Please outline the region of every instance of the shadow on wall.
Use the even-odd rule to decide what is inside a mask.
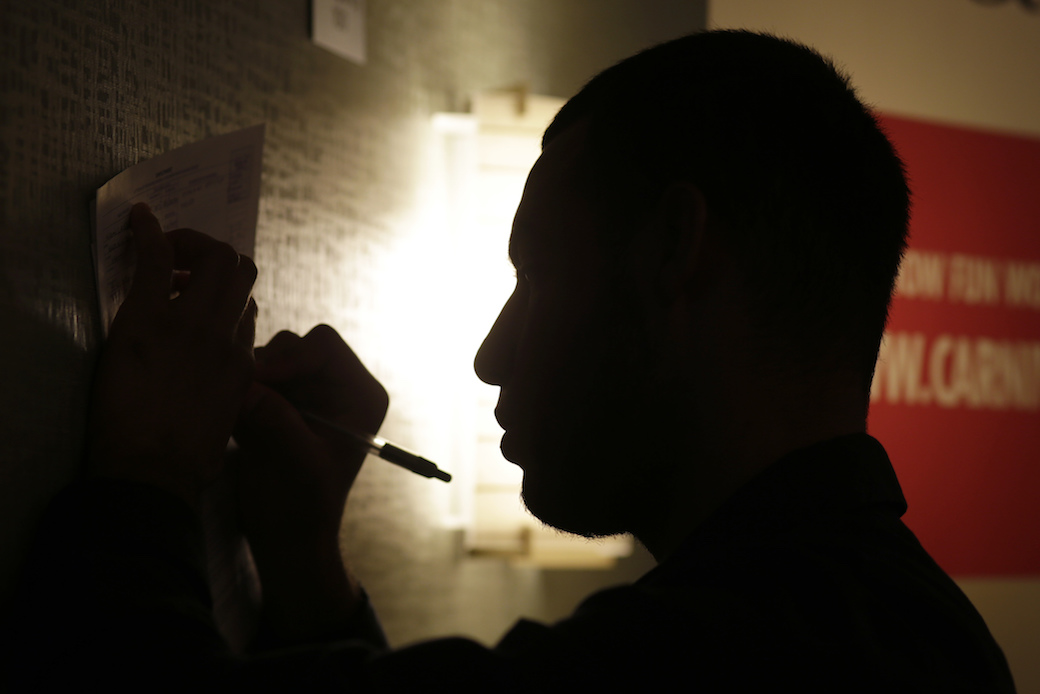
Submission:
[[[0,443],[0,604],[5,603],[14,583],[30,532],[52,494],[74,477],[80,467],[89,376],[96,353],[93,325],[93,313],[50,291],[33,291],[47,282],[47,278],[24,276],[41,266],[38,258],[21,258],[16,245],[13,250],[6,237],[0,288],[0,317],[3,321],[4,336],[0,343],[0,364],[4,365],[3,387],[0,391],[0,421],[4,421],[4,433]],[[22,233],[30,238],[44,237],[29,231]]]

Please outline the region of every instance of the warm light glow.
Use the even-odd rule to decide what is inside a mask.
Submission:
[[[391,420],[383,430],[387,437],[433,461],[453,476],[452,484],[428,491],[440,506],[439,514],[446,526],[464,530],[468,549],[477,554],[506,556],[515,561],[545,567],[604,567],[631,551],[631,538],[592,542],[547,529],[524,509],[520,498],[521,470],[503,459],[498,448],[501,432],[493,416],[499,388],[481,383],[472,371],[472,359],[516,283],[506,252],[512,218],[521,197],[527,174],[540,152],[540,135],[563,101],[531,95],[522,115],[516,111],[517,94],[505,93],[479,96],[474,114],[437,114],[432,121],[431,148],[421,206],[405,226],[396,251],[382,257],[379,276],[389,278],[379,289],[379,313],[389,322],[380,328],[380,358],[393,365],[393,383],[386,383],[400,411],[417,414],[409,422],[410,440],[396,437]]]

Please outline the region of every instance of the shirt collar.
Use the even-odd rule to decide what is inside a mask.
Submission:
[[[812,445],[785,455],[745,485],[698,527],[668,559],[643,578],[649,578],[667,566],[703,560],[707,552],[724,551],[734,544],[757,543],[792,527],[812,522],[816,518],[862,513],[880,513],[897,518],[905,513],[907,505],[897,478],[885,450],[877,440],[866,434],[851,434]]]

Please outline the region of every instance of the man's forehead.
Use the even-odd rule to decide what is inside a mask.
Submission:
[[[523,198],[515,216],[509,243],[509,257],[514,266],[518,265],[531,246],[545,240],[545,235],[557,230],[559,222],[575,214],[576,208],[584,202],[583,160],[588,128],[586,122],[582,120],[566,128],[546,144],[541,155],[530,172],[524,191]]]

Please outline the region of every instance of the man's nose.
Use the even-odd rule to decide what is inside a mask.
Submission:
[[[474,371],[482,381],[491,385],[502,386],[508,381],[512,366],[519,325],[518,302],[515,291],[504,306],[474,358]]]

